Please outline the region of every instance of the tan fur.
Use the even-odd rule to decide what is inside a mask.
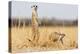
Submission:
[[[38,22],[37,18],[38,18],[37,10],[35,8],[37,7],[33,7],[32,10],[32,31],[33,35],[32,33],[33,38],[33,42],[38,43],[39,37],[39,33],[38,26]]]

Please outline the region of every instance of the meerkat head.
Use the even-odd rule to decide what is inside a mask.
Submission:
[[[33,5],[32,7],[31,5],[31,8],[37,11],[38,6],[37,5]]]

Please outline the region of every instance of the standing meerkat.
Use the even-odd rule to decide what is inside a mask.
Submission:
[[[39,32],[38,25],[38,21],[37,17],[38,19],[37,9],[37,5],[34,5],[30,8],[32,8],[32,31],[33,41],[36,45],[38,43],[39,37]]]

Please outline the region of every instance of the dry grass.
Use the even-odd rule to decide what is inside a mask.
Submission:
[[[30,51],[34,51],[49,50],[53,50],[68,49],[73,49],[78,47],[77,44],[77,27],[63,27],[65,28],[61,27],[40,27],[39,30],[40,35],[38,43],[38,44],[36,47],[32,40],[33,36],[32,38],[32,31],[31,27],[27,27],[21,28],[12,27],[11,31],[12,43],[12,52],[21,52]],[[53,34],[53,38],[55,39],[55,35],[53,33],[56,32],[60,32],[66,34],[66,35],[63,40],[63,43],[65,44],[62,44],[58,41],[55,42],[50,39],[50,35]]]

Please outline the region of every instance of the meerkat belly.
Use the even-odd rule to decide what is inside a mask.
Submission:
[[[36,19],[33,19],[32,22],[33,27],[34,26],[38,26],[38,23]]]

